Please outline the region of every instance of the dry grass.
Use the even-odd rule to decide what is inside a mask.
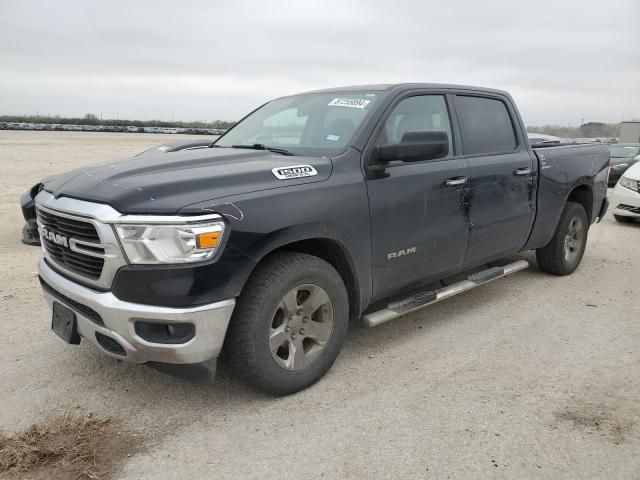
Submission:
[[[88,415],[68,413],[51,419],[44,423],[33,425],[26,430],[9,434],[0,433],[0,478],[21,477],[28,473],[34,478],[59,479],[65,478],[98,479],[105,480],[110,478],[113,468],[136,447],[136,437],[117,431],[116,422],[107,417],[99,418]]]

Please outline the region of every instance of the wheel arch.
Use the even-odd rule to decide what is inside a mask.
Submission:
[[[322,259],[333,266],[340,275],[346,287],[349,300],[349,310],[351,318],[359,318],[361,311],[361,298],[359,284],[354,265],[352,260],[344,245],[334,239],[317,237],[292,242],[281,246],[271,252],[272,253],[286,251],[304,253],[315,256]]]
[[[284,229],[274,232],[260,242],[261,246],[260,251],[251,253],[255,263],[252,271],[269,256],[277,252],[287,251],[304,253],[318,257],[329,263],[337,270],[346,286],[349,299],[350,318],[358,318],[363,310],[363,302],[369,301],[366,297],[367,288],[365,276],[359,276],[359,272],[364,269],[358,267],[348,248],[329,227],[320,225],[307,225]]]
[[[594,219],[593,214],[593,207],[594,197],[592,188],[587,184],[583,183],[573,187],[568,196],[565,202],[573,202],[582,205],[586,212],[589,224],[592,224]]]
[[[554,186],[540,186],[538,196],[538,206],[530,236],[523,250],[542,248],[552,239],[563,211],[569,201],[582,205],[585,210],[589,226],[593,223],[597,214],[594,210],[595,196],[593,183],[589,183],[590,177],[581,177],[571,185],[567,186],[561,190]]]

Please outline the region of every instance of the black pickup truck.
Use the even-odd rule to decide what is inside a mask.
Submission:
[[[510,96],[503,91],[441,84],[398,84],[327,89],[275,99],[254,110],[214,143],[175,151],[150,151],[127,160],[83,168],[42,181],[22,201],[34,199],[44,256],[38,267],[43,292],[53,311],[52,330],[72,345],[84,339],[116,359],[153,365],[165,371],[197,380],[210,380],[219,356],[255,386],[274,394],[289,394],[313,384],[329,370],[343,345],[349,320],[361,319],[368,326],[374,326],[527,267],[526,260],[503,260],[519,252],[535,249],[539,268],[554,275],[572,274],[582,259],[590,226],[605,214],[609,150],[601,145],[530,147],[523,123]]]

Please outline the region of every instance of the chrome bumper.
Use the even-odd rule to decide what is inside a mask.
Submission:
[[[229,321],[235,305],[235,300],[231,299],[192,308],[172,308],[130,303],[119,300],[110,292],[98,292],[71,281],[54,271],[42,258],[38,266],[40,278],[61,295],[98,313],[102,319],[104,327],[93,321],[70,302],[43,289],[44,297],[51,308],[54,301],[61,303],[75,311],[78,331],[81,337],[93,344],[104,353],[118,359],[134,363],[156,362],[174,364],[192,364],[204,362],[218,357],[224,341]],[[136,320],[158,321],[164,323],[192,323],[195,327],[195,336],[185,343],[177,344],[151,343],[137,335],[133,326]],[[101,333],[117,341],[125,349],[126,355],[118,355],[105,350],[96,339],[96,333]]]

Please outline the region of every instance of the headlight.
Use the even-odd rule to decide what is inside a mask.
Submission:
[[[621,164],[616,164],[611,166],[611,168],[616,169],[621,169],[626,168],[630,165],[627,163],[619,163]]]
[[[131,224],[116,224],[115,228],[127,257],[130,262],[136,264],[161,264],[190,263],[207,260],[213,257],[223,237],[225,225],[223,221],[210,221],[205,223],[189,224],[159,224],[155,225]]]
[[[639,182],[635,180],[622,176],[619,181],[619,185],[626,188],[630,189],[634,191],[640,191],[639,184]]]

